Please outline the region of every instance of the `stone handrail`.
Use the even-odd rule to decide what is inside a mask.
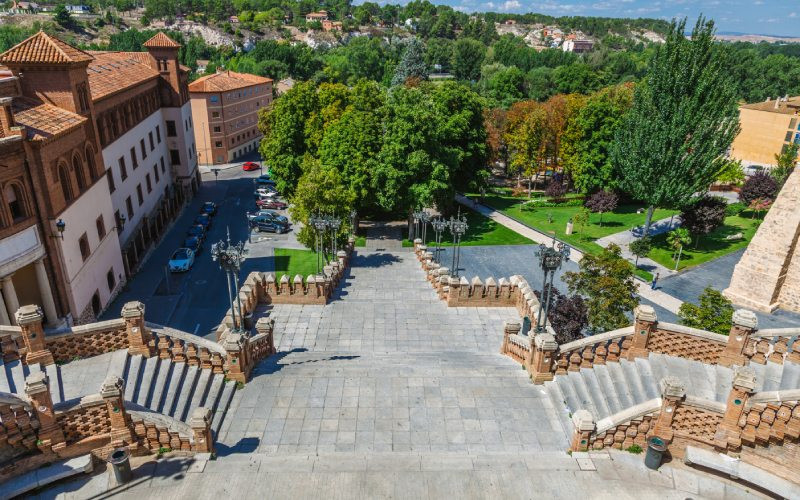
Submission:
[[[628,423],[633,420],[640,419],[645,416],[654,414],[659,411],[662,405],[662,399],[658,397],[630,407],[623,410],[598,421],[596,425],[596,433],[601,434],[622,424]]]
[[[8,458],[25,453],[36,448],[37,438],[37,431],[40,426],[33,403],[27,396],[10,393],[0,392],[0,446],[10,446],[13,450],[3,450],[3,454]]]
[[[147,322],[147,326],[152,336],[150,344],[161,359],[169,359],[175,362],[183,362],[193,366],[198,366],[202,369],[210,369],[215,373],[224,373],[227,353],[225,349],[217,343],[192,334],[160,325]]]
[[[19,407],[23,407],[28,409],[32,408],[30,399],[26,396],[14,393],[0,392],[0,405],[6,405]]]
[[[188,344],[193,344],[200,348],[204,348],[224,356],[226,352],[224,348],[216,342],[207,339],[193,334],[162,325],[150,322],[145,323],[151,330],[153,334],[161,337],[165,336],[174,339],[178,339]]]
[[[24,346],[22,342],[22,337],[21,328],[17,326],[8,326],[2,325],[0,328],[0,355],[4,362],[12,361],[20,358],[21,355],[24,350]]]
[[[506,347],[506,354],[507,354],[518,362],[525,364],[531,354],[531,349],[530,338],[518,334],[508,335],[508,343]]]
[[[780,404],[786,402],[795,402],[800,401],[800,388],[795,389],[774,391],[764,391],[756,393],[750,396],[748,400],[748,406],[761,403],[775,403]]]
[[[635,331],[633,326],[626,327],[578,340],[559,346],[554,365],[556,374],[563,374],[569,371],[577,371],[581,368],[588,368],[596,364],[617,361],[621,358],[626,356],[631,343],[630,339]]]
[[[250,338],[249,342],[251,353],[251,358],[255,364],[256,363],[266,358],[275,352],[272,337],[272,331],[268,332],[262,332]]]
[[[689,335],[722,344],[727,343],[728,336],[707,331],[678,324],[660,321],[658,323],[658,328],[674,333],[679,333]]]
[[[795,349],[795,344],[799,348],[798,337],[800,337],[800,328],[777,328],[775,329],[769,329],[759,330],[752,333],[744,350],[745,355],[749,357],[750,361],[764,365],[767,361],[778,363],[789,362],[800,363],[800,349]]]

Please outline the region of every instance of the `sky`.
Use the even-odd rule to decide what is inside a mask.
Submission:
[[[690,26],[700,13],[715,20],[719,31],[788,36],[800,36],[800,0],[560,0],[537,1],[533,0],[430,0],[434,3],[446,4],[463,11],[486,11],[520,13],[533,12],[557,16],[579,15],[584,16],[617,17],[642,17],[659,18],[669,20],[675,17],[688,17]]]

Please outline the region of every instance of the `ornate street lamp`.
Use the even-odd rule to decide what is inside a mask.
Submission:
[[[63,241],[64,237],[63,234],[65,230],[66,224],[62,219],[58,219],[56,223],[55,224],[58,234]]]
[[[554,245],[549,247],[544,244],[540,244],[539,249],[536,254],[539,259],[540,265],[544,275],[543,286],[540,296],[540,305],[537,318],[535,333],[542,333],[546,332],[547,317],[548,315],[555,271],[561,268],[563,261],[569,257],[570,253],[570,247],[562,242],[560,242],[556,245],[554,240]]]
[[[245,247],[242,241],[232,245],[230,238],[230,233],[228,227],[227,237],[227,241],[220,241],[212,245],[211,252],[212,260],[219,263],[221,269],[226,273],[228,284],[229,297],[234,326],[234,331],[244,332],[244,327],[241,302],[238,292],[239,288],[238,279],[238,274],[241,268],[241,263],[243,262],[248,251]],[[238,312],[234,305],[233,293],[236,293],[236,305],[238,305]],[[233,290],[232,285],[231,281],[233,281]]]
[[[448,227],[448,223],[444,218],[438,217],[431,221],[432,227],[436,235],[436,246],[434,254],[434,261],[439,263],[439,258],[441,250],[441,242],[442,234],[445,228]]]
[[[356,236],[356,223],[357,213],[355,209],[352,209],[349,215],[350,219],[350,232],[351,236],[355,238]]]
[[[312,215],[309,219],[309,223],[315,231],[315,249],[317,256],[317,270],[316,274],[320,274],[321,267],[320,262],[321,255],[323,251],[323,237],[327,227],[327,223],[324,217],[318,215],[316,216]]]
[[[460,257],[460,244],[461,238],[466,232],[468,228],[468,225],[465,217],[460,216],[460,210],[459,215],[455,218],[452,217],[448,223],[450,232],[453,236],[453,262],[451,270],[454,277],[458,278],[458,268]]]
[[[422,237],[423,245],[427,245],[427,241],[426,237],[427,231],[427,223],[431,221],[431,216],[428,212],[423,209],[419,214],[419,218],[422,225]]]
[[[331,246],[333,258],[335,258],[338,248],[338,244],[337,240],[338,232],[342,222],[341,218],[333,216],[327,218],[327,225],[331,232]]]

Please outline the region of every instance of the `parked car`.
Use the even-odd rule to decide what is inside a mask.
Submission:
[[[194,224],[203,226],[206,231],[211,228],[211,216],[207,214],[201,214],[195,217]]]
[[[283,233],[288,230],[288,225],[281,223],[273,218],[274,217],[260,215],[262,216],[256,216],[249,220],[251,229],[254,229],[259,232],[268,232]]]
[[[260,198],[256,200],[256,204],[259,209],[263,209],[284,210],[289,206],[286,203],[274,198],[265,198],[267,199]]]
[[[249,171],[260,170],[260,166],[257,163],[249,161],[245,162],[242,166],[244,171]]]
[[[204,241],[205,237],[205,230],[204,226],[197,224],[193,224],[187,232],[187,236],[194,236],[199,238]]]
[[[274,187],[277,183],[273,180],[269,178],[271,177],[267,174],[264,174],[255,179],[255,182],[258,187],[270,186]]]
[[[202,239],[196,236],[190,236],[185,239],[183,243],[183,247],[192,250],[196,255],[200,253],[202,249],[203,243]]]
[[[254,213],[247,213],[248,219],[249,221],[257,217],[267,217],[272,219],[282,224],[287,226],[287,227],[291,225],[287,217],[271,210],[260,210]]]
[[[201,213],[207,214],[210,216],[212,216],[216,215],[217,211],[217,207],[215,203],[213,202],[205,202],[201,207]]]
[[[278,192],[273,189],[265,188],[259,188],[254,192],[254,196],[256,199],[273,198],[278,197]]]
[[[168,263],[168,265],[170,272],[184,272],[189,270],[192,266],[194,262],[194,252],[188,248],[178,248],[173,254]]]

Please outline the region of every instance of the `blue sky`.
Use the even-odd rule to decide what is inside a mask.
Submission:
[[[800,36],[800,0],[559,0],[536,1],[532,0],[430,0],[434,3],[443,3],[465,11],[487,11],[521,13],[534,12],[557,16],[568,15],[576,15],[610,17],[647,17],[669,19],[676,17],[689,17],[691,23],[701,13],[714,19],[720,31],[725,31],[792,36]]]

